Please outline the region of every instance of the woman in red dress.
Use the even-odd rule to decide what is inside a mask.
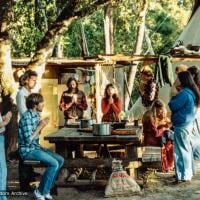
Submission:
[[[119,114],[121,112],[122,108],[122,103],[121,99],[117,96],[117,91],[114,85],[110,83],[111,84],[107,84],[105,89],[104,98],[102,99],[101,106],[103,114],[102,121],[105,122],[118,122],[120,121]]]
[[[153,104],[151,109],[145,112],[145,113],[142,120],[143,125],[144,141],[144,145],[147,146],[155,146],[162,147],[161,152],[162,163],[162,167],[163,171],[168,171],[172,169],[173,169],[174,165],[173,152],[173,132],[170,128],[171,124],[169,119],[167,116],[167,111],[165,105],[162,101],[158,99]]]

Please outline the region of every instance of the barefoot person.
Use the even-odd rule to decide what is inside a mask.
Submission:
[[[35,160],[39,161],[46,166],[46,170],[41,178],[41,180],[38,188],[34,190],[34,195],[37,200],[53,199],[50,194],[50,190],[54,185],[55,181],[62,166],[65,160],[59,155],[47,149],[46,149],[39,145],[38,138],[41,133],[41,130],[49,123],[49,118],[40,119],[40,114],[43,110],[44,104],[43,98],[41,94],[33,93],[27,97],[26,104],[28,110],[23,114],[20,120],[19,125],[18,141],[19,147],[19,154],[23,160]]]

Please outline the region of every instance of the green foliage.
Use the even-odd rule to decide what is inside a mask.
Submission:
[[[135,31],[136,33],[136,27],[134,21],[135,21],[135,17],[132,13],[131,10],[126,10],[126,7],[124,7],[124,8],[120,6],[114,10],[114,47],[115,53],[120,53],[131,54],[133,50],[133,47],[136,36]]]
[[[12,56],[17,57],[28,57],[32,55],[36,49],[37,45],[41,40],[47,30],[55,20],[58,15],[67,4],[78,9],[87,7],[94,0],[51,0],[17,0],[14,10],[15,19],[11,33],[12,45]],[[145,23],[149,33],[154,52],[157,54],[168,52],[175,42],[187,22],[191,12],[191,6],[192,4],[190,0],[149,0],[148,14],[147,14]],[[64,56],[69,57],[81,57],[81,22],[84,26],[85,36],[90,56],[93,56],[104,53],[104,39],[103,22],[104,14],[103,9],[99,9],[98,11],[89,16],[77,21],[73,22],[63,36],[60,42],[64,50]],[[140,22],[139,14],[143,4],[143,0],[124,0],[113,7],[114,42],[114,52],[117,53],[132,54],[137,38],[137,27]],[[137,99],[138,95],[139,76],[136,73],[135,85],[133,93],[133,100]],[[147,49],[147,45],[144,41],[143,46],[143,55]]]
[[[35,26],[34,21],[34,1],[32,1],[26,2],[26,6],[24,5],[25,1],[18,1],[16,4],[14,11],[15,15],[15,23],[13,24],[12,35],[12,50],[13,56],[18,57],[25,57],[30,56],[31,52],[33,53],[35,50],[35,46],[37,42],[39,42],[43,35],[41,34]]]
[[[64,47],[64,54],[68,57],[80,57],[81,55],[81,44],[80,27],[80,23],[81,22],[77,21],[73,23],[72,23],[68,30],[64,35],[63,43]]]
[[[57,16],[65,6],[68,3],[72,3],[79,2],[78,6],[76,6],[76,9],[85,7],[93,0],[75,1],[53,0],[54,1],[40,0],[32,0],[28,1],[24,0],[18,0],[14,9],[15,20],[11,34],[12,44],[12,55],[15,57],[27,57],[34,53],[37,45],[44,35],[46,30],[55,20]],[[186,23],[191,11],[191,2],[188,0],[151,0],[149,4],[149,10],[146,19],[146,26],[149,31],[149,36],[152,42],[153,48],[156,54],[168,52],[170,47],[172,47],[175,41]],[[84,25],[85,35],[90,56],[92,56],[104,53],[103,10],[101,9],[92,15],[83,19],[82,22],[78,20],[73,23],[65,33],[61,43],[63,46],[65,56],[70,57],[81,57],[81,22]],[[138,17],[143,1],[131,0],[123,1],[113,8],[114,36],[114,49],[115,53],[120,53],[131,54],[133,50],[137,36]],[[143,48],[145,53],[147,47],[145,42]]]
[[[68,57],[80,57],[81,55],[81,23],[83,23],[85,32],[85,35],[90,55],[95,55],[102,54],[104,51],[104,47],[103,28],[102,30],[103,25],[103,21],[102,19],[103,15],[101,10],[100,10],[93,15],[84,19],[82,22],[80,20],[73,23],[65,34],[64,37],[64,54]]]
[[[174,43],[176,38],[177,38],[181,31],[178,26],[176,20],[174,19],[166,13],[161,11],[161,12],[156,11],[152,10],[153,11],[149,11],[147,18],[148,20],[147,27],[150,31],[150,37],[152,41],[152,44],[154,48],[154,50],[157,54],[164,53],[168,52],[171,47],[172,47]]]
[[[55,21],[56,17],[56,9],[54,1],[50,1],[49,3],[45,0],[39,0],[35,1],[35,0],[28,1],[22,0],[18,0],[14,8],[14,12],[15,20],[13,24],[13,28],[11,32],[12,48],[12,55],[15,57],[29,57],[35,52],[37,45],[41,40],[43,37],[47,27],[46,28],[45,18],[47,18],[47,26],[50,26],[53,21]],[[40,2],[40,4],[35,4],[35,2]]]

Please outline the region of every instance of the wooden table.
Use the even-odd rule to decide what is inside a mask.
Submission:
[[[142,164],[139,160],[138,153],[138,149],[141,145],[142,137],[142,131],[141,127],[135,127],[137,133],[133,135],[120,135],[98,136],[94,136],[90,133],[81,132],[74,128],[62,128],[56,132],[55,132],[43,138],[51,143],[55,143],[55,151],[61,155],[65,158],[65,167],[69,168],[72,167],[111,167],[112,162],[113,158],[79,158],[69,159],[69,149],[67,148],[68,144],[72,143],[83,144],[119,144],[124,146],[125,150],[125,157],[123,160],[123,164],[128,170],[129,168],[130,175],[135,176],[135,168],[137,168]]]

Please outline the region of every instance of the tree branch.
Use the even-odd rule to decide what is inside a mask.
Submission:
[[[72,4],[68,3],[67,5],[60,14],[55,22],[46,33],[44,37],[40,42],[38,46],[35,54],[28,65],[28,67],[37,71],[41,69],[44,71],[44,66],[48,57],[51,56],[54,47],[58,39],[64,32],[74,20],[84,17],[91,14],[99,8],[99,6],[104,5],[111,2],[113,0],[98,0],[94,1],[86,6],[87,7],[83,7],[76,11],[77,4],[80,0],[71,0]],[[43,70],[42,68],[43,65]]]

